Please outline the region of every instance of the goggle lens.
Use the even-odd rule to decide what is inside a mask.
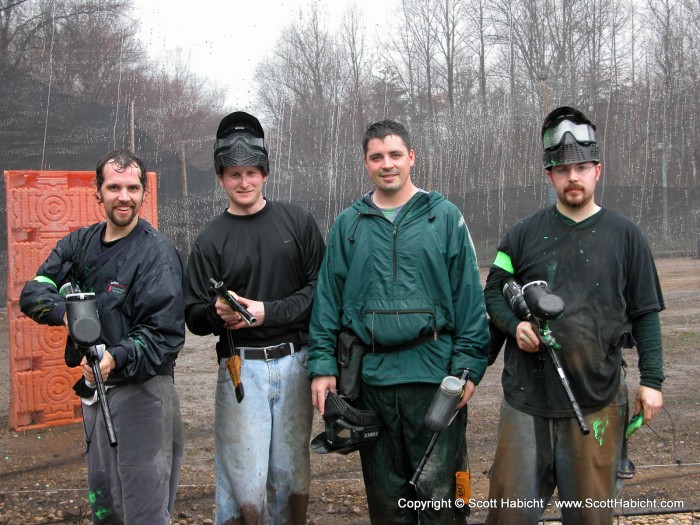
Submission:
[[[327,431],[327,440],[332,446],[339,447],[345,447],[355,442],[358,433],[360,429],[351,425],[340,419],[334,422]]]
[[[257,147],[264,151],[265,149],[265,142],[263,138],[257,137],[248,133],[234,133],[216,141],[215,148],[217,151],[221,148],[232,146],[238,142],[243,142],[251,146]]]
[[[569,120],[565,120],[546,130],[543,136],[543,145],[545,149],[556,147],[562,142],[566,133],[571,133],[577,142],[582,143],[586,143],[595,142],[595,131],[591,125],[583,123],[577,124]]]

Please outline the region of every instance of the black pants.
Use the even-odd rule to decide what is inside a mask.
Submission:
[[[433,397],[439,386],[432,384],[411,384],[383,387],[374,387],[363,384],[360,399],[361,408],[375,411],[379,414],[382,424],[378,441],[360,451],[371,524],[416,524],[420,515],[420,524],[465,524],[465,516],[455,503],[455,472],[466,470],[466,409],[462,410],[449,427],[441,433],[418,481],[415,489],[409,483],[425,452],[433,433],[426,428],[423,421]]]

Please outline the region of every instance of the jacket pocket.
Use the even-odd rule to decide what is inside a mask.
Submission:
[[[366,325],[370,334],[370,348],[373,343],[385,346],[399,345],[429,334],[437,334],[438,330],[435,310],[429,309],[416,309],[394,310],[384,309],[380,310],[369,310],[365,311]]]

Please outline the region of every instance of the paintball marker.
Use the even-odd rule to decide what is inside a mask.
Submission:
[[[248,326],[255,323],[256,319],[229,291],[222,281],[217,281],[213,278],[209,278],[209,282],[211,283],[213,288],[219,297],[221,299],[232,308],[235,312],[239,313]]]
[[[545,281],[533,281],[521,287],[514,279],[508,279],[503,288],[503,293],[511,308],[520,319],[532,322],[537,326],[541,342],[548,352],[562,384],[583,436],[589,434],[590,430],[585,422],[579,405],[576,400],[556,351],[559,345],[552,335],[547,322],[560,316],[564,309],[564,301],[549,289]]]
[[[413,475],[409,483],[415,487],[419,477],[434,447],[440,433],[451,424],[458,412],[455,408],[459,402],[462,396],[464,386],[469,379],[470,375],[470,370],[466,368],[461,377],[446,376],[441,383],[440,387],[435,394],[424,420],[425,425],[428,429],[433,431],[433,435],[416,470]]]
[[[61,288],[61,292],[65,293],[67,320],[69,334],[78,349],[86,358],[93,371],[96,388],[110,444],[113,448],[117,446],[117,438],[108,402],[106,390],[100,367],[100,360],[103,354],[97,346],[104,348],[104,345],[97,345],[101,336],[101,325],[96,305],[95,293],[83,293],[71,284],[66,284]]]

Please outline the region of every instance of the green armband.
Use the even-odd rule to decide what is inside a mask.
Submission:
[[[37,275],[34,279],[35,281],[43,283],[47,283],[53,285],[57,290],[58,288],[55,282],[51,279],[45,276]]]
[[[515,274],[515,272],[510,256],[504,252],[498,251],[496,257],[494,261],[493,266],[497,267],[513,275]]]

